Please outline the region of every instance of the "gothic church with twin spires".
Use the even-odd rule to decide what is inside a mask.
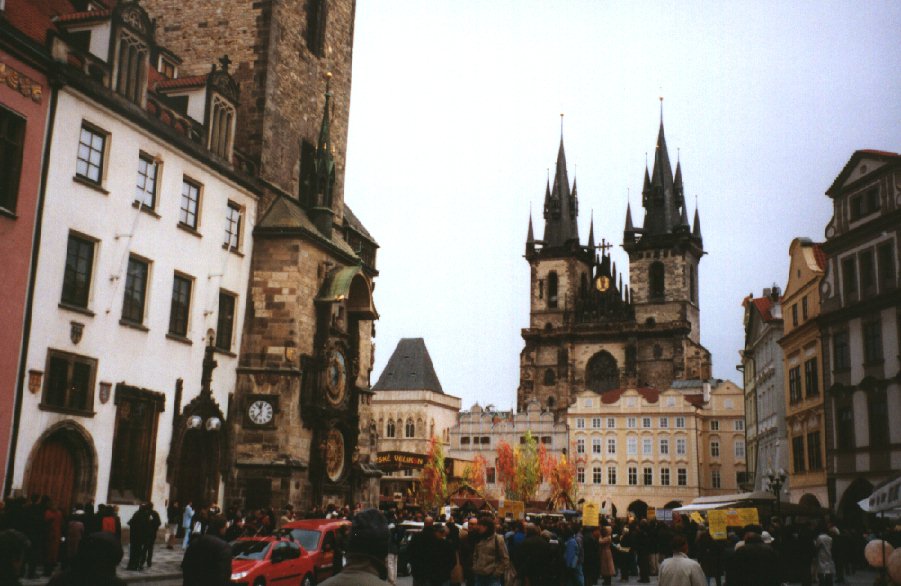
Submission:
[[[592,222],[586,245],[581,243],[578,231],[578,193],[575,179],[570,186],[562,136],[558,151],[554,181],[546,186],[544,205],[544,231],[542,239],[536,239],[530,217],[525,255],[530,267],[530,323],[521,333],[525,342],[520,361],[520,384],[517,395],[518,408],[522,410],[527,402],[537,400],[545,408],[562,415],[581,391],[590,390],[600,394],[617,389],[653,387],[662,390],[679,380],[708,379],[711,375],[711,354],[700,342],[700,308],[698,290],[698,268],[704,252],[698,213],[695,209],[693,225],[689,224],[680,163],[672,171],[661,117],[652,173],[645,169],[642,202],[645,218],[640,226],[633,225],[631,209],[627,206],[622,246],[629,256],[628,284],[612,260],[605,238],[597,245]]]

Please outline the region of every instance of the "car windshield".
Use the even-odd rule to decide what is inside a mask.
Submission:
[[[271,545],[271,542],[254,540],[240,540],[232,543],[232,557],[235,559],[243,559],[260,560],[264,559]]]
[[[319,531],[304,529],[292,529],[290,532],[293,539],[301,544],[304,550],[309,551],[316,550],[318,549],[321,532]]]

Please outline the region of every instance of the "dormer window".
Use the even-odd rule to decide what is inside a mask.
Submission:
[[[177,76],[177,68],[175,63],[169,59],[161,55],[159,58],[158,72],[164,77],[168,79],[175,79]]]
[[[231,158],[236,111],[233,105],[218,95],[214,94],[211,101],[209,140],[208,148],[217,155],[227,159]]]
[[[146,86],[146,73],[148,58],[148,48],[146,43],[128,31],[120,30],[117,40],[117,46],[115,54],[115,91],[137,104],[142,104],[144,99]]]
[[[850,213],[851,221],[856,221],[867,215],[877,212],[880,206],[879,199],[879,192],[878,187],[873,187],[864,192],[850,197]]]

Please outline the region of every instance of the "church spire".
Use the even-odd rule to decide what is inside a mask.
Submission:
[[[569,185],[564,144],[561,126],[561,134],[553,183],[546,188],[544,213],[545,225],[543,242],[545,247],[561,247],[572,241],[578,242],[578,231],[577,224],[578,204],[574,183],[572,192]]]
[[[662,112],[662,98],[661,101],[661,115],[654,157],[653,169],[649,177],[646,173],[642,204],[646,211],[643,224],[643,235],[648,236],[653,236],[671,233],[679,224],[679,209],[677,192],[667,147]],[[681,186],[681,172],[678,179]]]
[[[633,223],[631,212],[630,202],[627,202],[627,206],[625,223],[624,234],[624,242],[634,242],[636,232],[634,228]]]
[[[533,227],[532,215],[530,209],[528,228],[527,238],[526,245],[526,256],[528,257],[535,253],[535,245]]]

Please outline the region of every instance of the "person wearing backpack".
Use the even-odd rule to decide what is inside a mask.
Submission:
[[[475,579],[475,586],[503,586],[503,581],[509,562],[509,558],[504,538],[496,533],[494,519],[488,516],[482,516],[476,525],[479,537],[475,545],[473,553],[473,572]]]

